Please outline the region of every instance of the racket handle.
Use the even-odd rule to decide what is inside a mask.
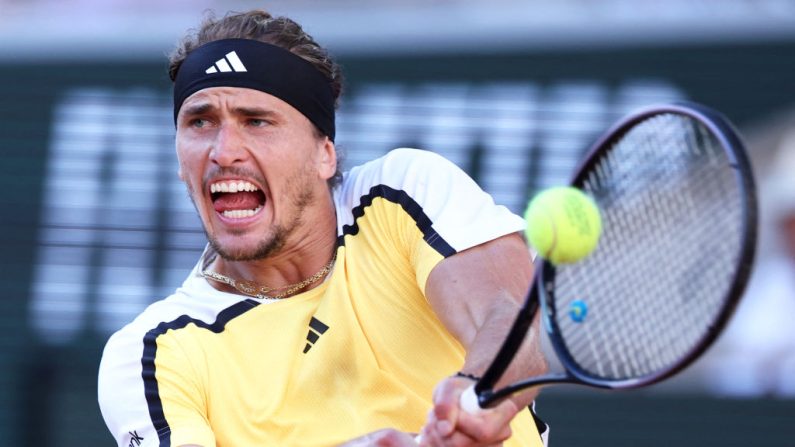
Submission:
[[[474,389],[474,385],[469,387],[461,394],[459,403],[461,408],[468,413],[473,414],[477,414],[484,410],[480,406],[478,397]]]

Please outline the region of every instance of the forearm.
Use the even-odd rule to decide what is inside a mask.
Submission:
[[[526,244],[517,234],[512,234],[457,254],[447,259],[432,273],[427,290],[431,304],[447,328],[453,333],[466,349],[466,357],[462,372],[478,376],[482,375],[491,363],[509,331],[524,300],[533,277],[533,266]],[[505,384],[546,371],[547,365],[541,352],[539,332],[539,319],[537,316],[515,359],[498,383]],[[533,390],[513,397],[520,408],[531,402],[538,392]]]
[[[467,348],[467,355],[461,371],[466,374],[478,377],[482,377],[496,355],[516,317],[519,307],[510,303],[504,303],[496,307],[488,314]],[[547,371],[548,366],[541,350],[539,324],[540,320],[537,315],[520,348],[509,367],[498,381],[495,388],[500,388],[518,380],[542,374]],[[531,404],[539,392],[539,388],[532,388],[510,396],[518,408],[524,408]]]

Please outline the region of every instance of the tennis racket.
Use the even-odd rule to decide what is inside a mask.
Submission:
[[[690,103],[679,103],[646,108],[618,122],[596,142],[570,182],[596,201],[602,214],[603,232],[596,250],[578,263],[556,265],[538,260],[536,276],[524,304],[499,352],[480,380],[462,395],[462,407],[471,413],[492,406],[521,389],[544,384],[572,383],[612,389],[636,388],[662,381],[687,367],[705,351],[725,327],[745,288],[752,267],[757,233],[757,203],[751,168],[740,139],[724,116],[704,106]],[[564,371],[526,379],[494,389],[517,352],[540,306],[547,335]]]

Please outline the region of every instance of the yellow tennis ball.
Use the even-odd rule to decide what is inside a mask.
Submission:
[[[589,255],[597,246],[602,228],[600,212],[594,201],[580,190],[572,187],[556,187],[544,190],[535,196],[528,205],[525,214],[527,239],[540,256],[555,264],[576,262]]]

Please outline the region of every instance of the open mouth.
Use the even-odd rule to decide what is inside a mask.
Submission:
[[[211,183],[210,188],[211,198],[215,211],[227,218],[234,219],[241,219],[251,217],[261,211],[265,203],[266,199],[264,194],[256,185],[244,180],[224,180]]]

